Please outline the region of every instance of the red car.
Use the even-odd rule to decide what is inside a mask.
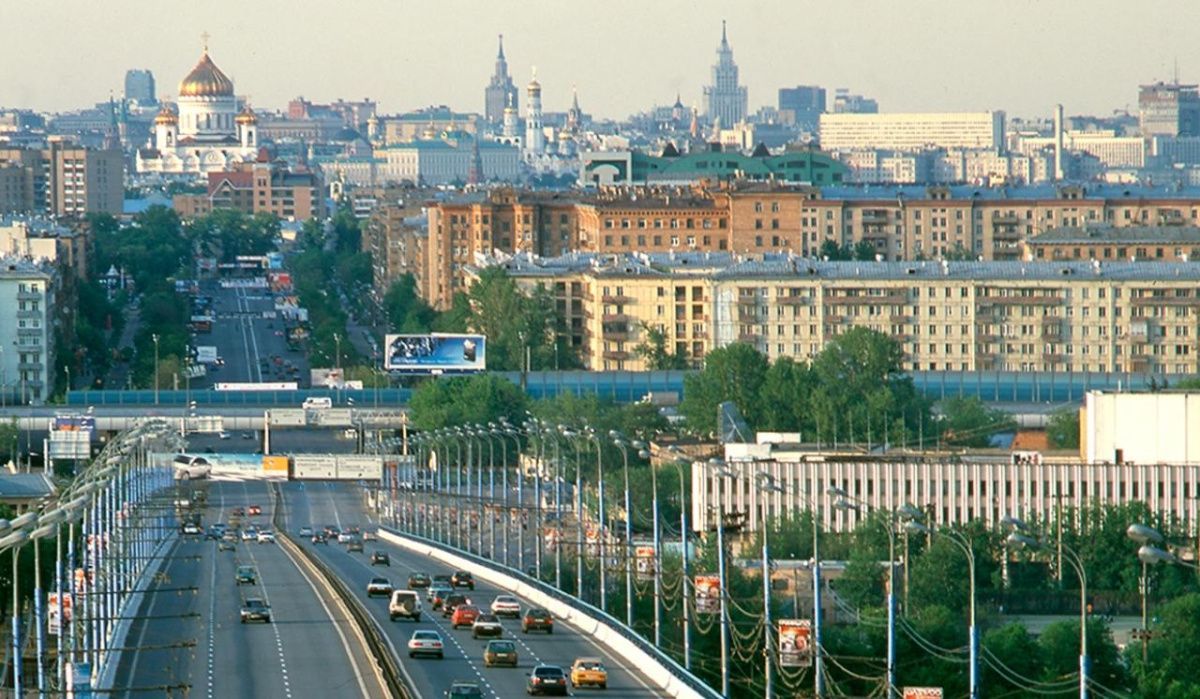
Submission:
[[[476,607],[471,605],[460,605],[455,608],[451,618],[451,624],[453,628],[457,628],[461,626],[472,626],[478,618],[480,614],[480,610]]]
[[[253,516],[262,514],[262,508],[258,505],[250,505],[248,509],[249,515]]]

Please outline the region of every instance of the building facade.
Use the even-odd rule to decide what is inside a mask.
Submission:
[[[692,365],[699,365],[708,350],[737,342],[749,343],[771,359],[787,357],[803,360],[816,356],[827,343],[852,328],[864,326],[895,338],[904,350],[905,371],[1117,372],[1182,376],[1200,374],[1200,268],[1188,263],[1143,264],[1126,262],[825,262],[786,256],[747,259],[716,253],[661,255],[577,255],[548,260],[516,259],[502,262],[514,278],[556,289],[579,289],[567,302],[580,301],[583,335],[575,344],[589,369],[642,370],[648,368],[635,349],[647,340],[647,329],[657,329]]]
[[[250,215],[258,213],[270,213],[283,220],[307,220],[314,217],[324,217],[324,184],[319,174],[307,170],[291,169],[280,161],[271,161],[264,149],[254,162],[240,163],[233,170],[208,173],[208,192],[203,195],[176,195],[174,203],[175,208],[184,219],[204,215],[218,208],[234,209]]]
[[[1200,227],[1185,224],[1181,220],[1148,226],[1115,227],[1108,225],[1056,228],[1023,241],[1023,260],[1079,260],[1171,262],[1183,262],[1200,260]]]
[[[1148,138],[1158,136],[1200,136],[1200,88],[1196,85],[1184,85],[1177,82],[1168,83],[1158,82],[1153,84],[1140,86],[1138,95],[1139,121],[1142,136]]]
[[[484,114],[486,121],[494,125],[498,125],[504,117],[504,110],[511,104],[516,104],[518,93],[509,73],[503,45],[503,35],[500,35],[498,52],[495,65],[495,70],[485,91],[485,107]]]
[[[1004,112],[998,111],[961,113],[897,113],[881,114],[847,113],[821,114],[819,120],[819,138],[822,149],[829,151],[869,150],[925,150],[933,148],[950,149],[987,149],[1000,150],[1005,147]]]
[[[154,74],[148,69],[131,69],[126,71],[124,82],[124,98],[141,106],[155,105],[157,102]]]
[[[778,111],[785,121],[794,125],[809,130],[816,130],[820,115],[826,111],[826,90],[818,86],[799,86],[792,88],[781,88],[778,92]]]
[[[722,36],[717,51],[717,62],[712,68],[712,80],[710,85],[704,87],[704,113],[708,120],[726,126],[730,126],[744,120],[748,113],[748,98],[747,87],[739,85],[739,70],[733,59],[733,54],[727,38],[725,21],[722,21]]]
[[[124,189],[124,159],[119,149],[89,149],[55,136],[44,149],[0,148],[0,213],[44,213],[64,217],[80,217],[88,213],[107,213],[118,215],[122,212]]]
[[[5,341],[5,350],[0,352],[0,393],[8,405],[40,404],[48,398],[53,389],[55,374],[55,330],[58,308],[57,296],[58,276],[53,263],[20,257],[0,256],[0,332],[12,342]]]

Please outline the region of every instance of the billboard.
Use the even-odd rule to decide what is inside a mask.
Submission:
[[[779,645],[779,662],[781,667],[808,667],[812,666],[811,629],[811,621],[807,619],[785,619],[778,622]]]
[[[61,602],[62,612],[61,619],[59,613],[59,595],[55,590],[47,594],[47,618],[48,634],[59,635],[64,622],[69,625],[72,619],[73,602],[71,594],[67,592],[63,593]]]
[[[486,367],[486,337],[482,335],[433,334],[429,335],[386,335],[384,368],[391,371],[414,374],[466,373],[483,371]]]
[[[641,581],[651,581],[654,577],[655,548],[651,545],[638,545],[635,549],[635,566],[637,579]]]
[[[903,699],[943,699],[943,689],[939,687],[903,687]]]
[[[716,614],[720,612],[721,596],[720,579],[718,575],[696,575],[694,584],[695,588],[695,609],[698,614]]]

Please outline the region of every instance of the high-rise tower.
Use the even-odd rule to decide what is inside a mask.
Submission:
[[[543,120],[541,94],[541,87],[536,78],[536,69],[534,69],[534,75],[527,87],[525,151],[530,156],[541,156],[545,151],[545,137],[543,129]]]
[[[748,104],[747,89],[738,83],[738,68],[733,59],[733,55],[727,39],[725,22],[722,20],[722,37],[717,52],[718,60],[712,69],[712,85],[704,87],[705,115],[711,122],[719,119],[723,126],[731,126],[743,120],[747,114]]]
[[[504,110],[510,101],[515,103],[518,97],[518,92],[509,74],[503,47],[503,36],[500,34],[498,52],[495,65],[495,72],[485,90],[485,119],[491,123],[500,123],[503,117]]]

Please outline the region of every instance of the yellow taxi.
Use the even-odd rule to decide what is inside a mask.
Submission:
[[[607,686],[607,672],[601,659],[594,657],[582,657],[575,660],[570,670],[570,681],[573,687],[594,686],[604,690]]]

